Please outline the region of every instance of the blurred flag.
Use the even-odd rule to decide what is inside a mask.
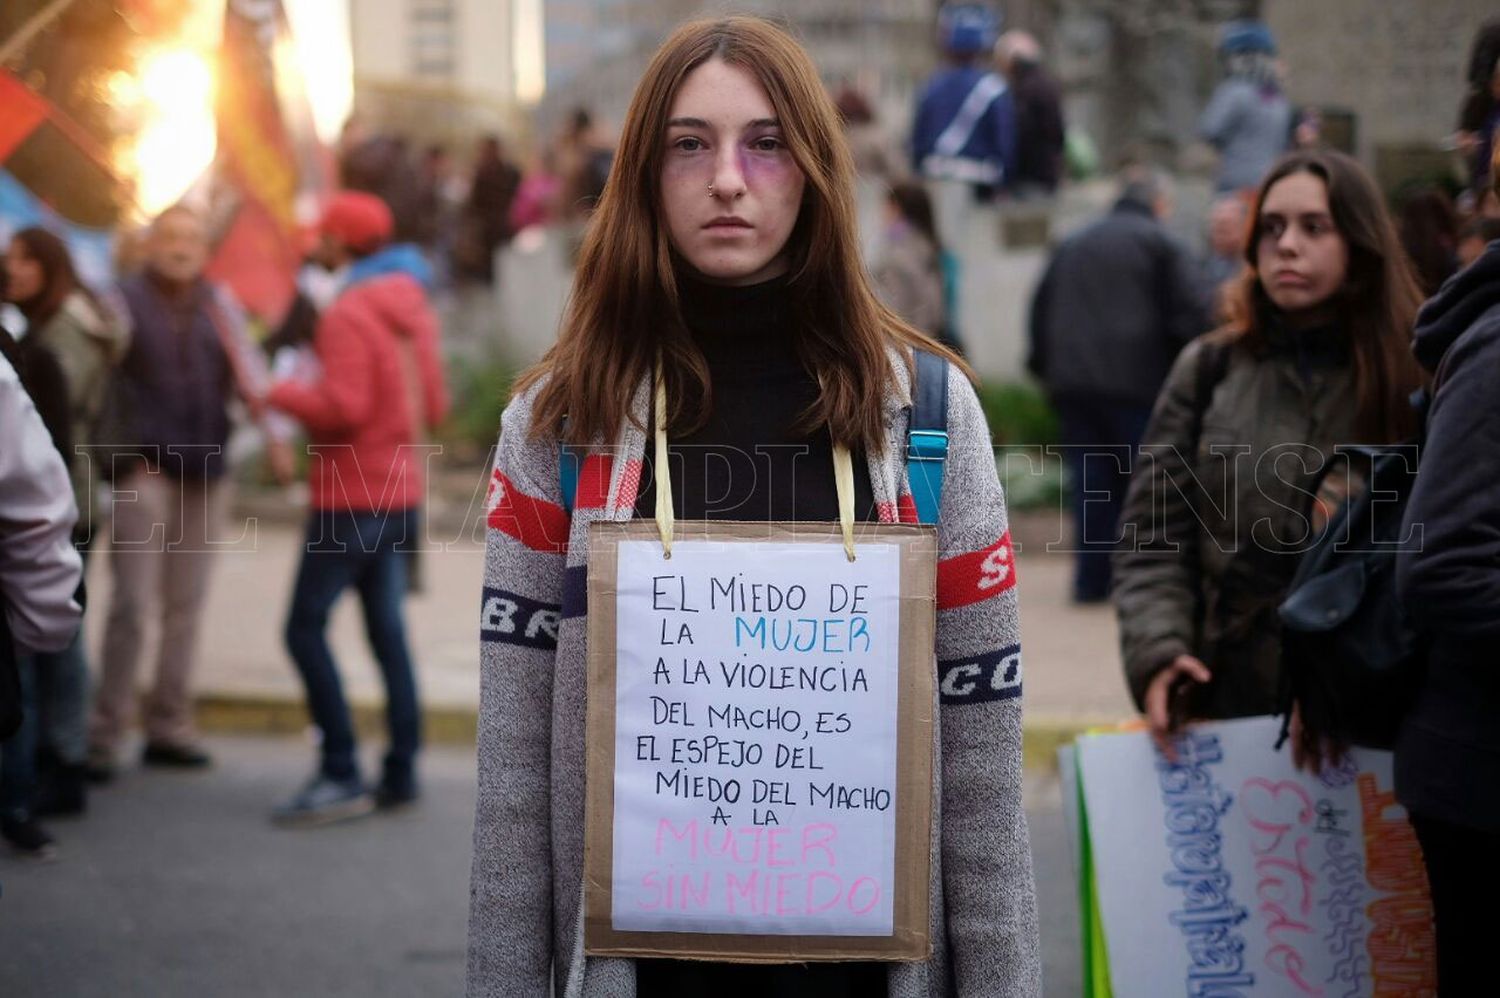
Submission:
[[[8,71],[0,69],[0,104],[5,110],[0,116],[0,163],[4,162],[16,148],[41,124],[47,119],[49,110],[48,103]]]
[[[226,9],[218,75],[218,181],[230,187],[239,205],[209,267],[210,275],[228,285],[252,313],[269,322],[278,321],[292,300],[300,255],[298,251],[295,208],[300,182],[297,157],[277,93],[273,46],[287,31],[281,0],[230,0]]]

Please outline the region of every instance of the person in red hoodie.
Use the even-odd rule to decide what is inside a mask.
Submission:
[[[321,765],[306,785],[272,815],[278,825],[320,824],[414,801],[419,794],[413,765],[420,740],[420,708],[402,613],[409,549],[419,541],[418,512],[424,496],[424,432],[445,417],[448,401],[439,354],[437,324],[424,287],[430,273],[416,246],[390,243],[393,227],[390,209],[374,195],[345,191],[332,198],[321,224],[322,252],[329,265],[348,269],[343,289],[319,321],[313,345],[321,368],[316,380],[284,380],[273,387],[266,402],[302,422],[309,435],[311,507],[304,550],[285,630],[286,645],[306,686],[310,714],[321,732]],[[372,798],[360,775],[353,727],[325,632],[331,607],[350,586],[360,595],[369,640],[385,681],[390,742],[379,783]]]

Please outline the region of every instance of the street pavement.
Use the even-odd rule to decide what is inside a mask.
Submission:
[[[270,825],[268,810],[307,775],[313,756],[311,744],[299,738],[218,737],[208,740],[217,763],[211,771],[184,774],[127,767],[115,783],[93,794],[86,820],[53,823],[60,851],[49,863],[0,854],[0,994],[9,998],[258,998],[262,996],[434,996],[462,994],[474,784],[473,749],[440,746],[423,756],[424,798],[415,809],[312,830],[286,831]],[[1039,772],[1028,775],[1027,800],[1041,915],[1046,996],[1076,996],[1080,991],[1076,897],[1055,775]]]

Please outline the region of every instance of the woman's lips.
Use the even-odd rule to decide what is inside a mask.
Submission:
[[[713,220],[703,226],[708,229],[719,230],[734,230],[749,229],[753,227],[746,221],[737,217],[726,217]]]

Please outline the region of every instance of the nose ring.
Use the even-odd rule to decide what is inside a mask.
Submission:
[[[709,197],[711,198],[715,197],[715,188],[713,183],[709,183],[707,186],[707,192]]]

